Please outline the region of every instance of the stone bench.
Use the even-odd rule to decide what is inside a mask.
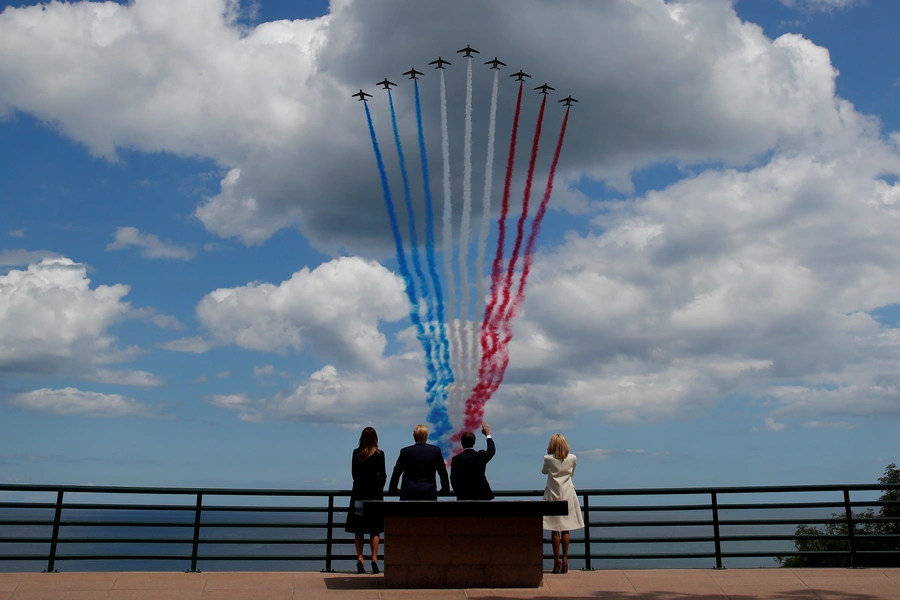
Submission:
[[[536,588],[541,586],[543,577],[543,515],[567,515],[567,503],[562,501],[363,501],[364,515],[383,516],[385,521],[384,576],[385,588],[468,588],[485,587]]]

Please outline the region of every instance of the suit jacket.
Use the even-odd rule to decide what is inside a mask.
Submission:
[[[399,490],[401,500],[436,500],[438,494],[435,479],[436,474],[440,476],[441,484],[441,494],[448,494],[449,486],[448,476],[442,453],[438,447],[426,443],[422,443],[406,447],[401,450],[391,476],[389,491],[396,493],[399,480],[403,475],[402,484]]]
[[[459,500],[492,500],[494,496],[485,475],[486,466],[496,453],[495,446],[492,438],[487,438],[487,450],[476,451],[470,448],[453,457],[451,464],[451,482],[454,490]]]

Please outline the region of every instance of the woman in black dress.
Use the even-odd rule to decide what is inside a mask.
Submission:
[[[352,471],[353,483],[345,531],[355,534],[355,545],[358,558],[357,563],[357,571],[360,575],[365,573],[363,558],[364,534],[369,534],[372,557],[371,565],[373,574],[379,574],[379,568],[377,563],[380,535],[384,530],[384,518],[363,517],[361,513],[361,500],[383,500],[383,492],[386,479],[385,457],[383,452],[378,449],[378,437],[374,428],[366,427],[361,434],[358,448],[353,450],[352,461]]]

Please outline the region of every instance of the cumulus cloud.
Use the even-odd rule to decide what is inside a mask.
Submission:
[[[84,378],[100,383],[110,384],[125,385],[140,387],[157,387],[165,384],[165,378],[159,376],[146,371],[134,370],[124,370],[98,369]]]
[[[547,1],[430,3],[333,1],[329,15],[317,19],[270,22],[247,27],[235,21],[234,3],[223,0],[137,0],[129,4],[78,2],[5,9],[0,19],[0,113],[20,110],[52,124],[95,154],[115,159],[117,148],[209,157],[228,170],[219,191],[194,212],[209,231],[250,244],[261,244],[278,229],[298,225],[318,247],[366,253],[388,249],[389,234],[362,112],[348,94],[371,81],[457,49],[463,39],[486,51],[503,48],[502,58],[515,69],[521,67],[565,93],[592,100],[578,105],[577,121],[591,126],[572,127],[561,177],[588,175],[627,189],[631,170],[659,161],[750,161],[771,149],[816,146],[846,126],[847,105],[833,96],[835,73],[826,50],[795,34],[768,40],[758,26],[740,21],[729,1],[560,3]],[[437,78],[428,76],[422,82],[429,150],[437,155]],[[414,145],[411,96],[408,85],[395,92],[405,140]],[[447,73],[452,104],[463,103],[464,70],[455,65]],[[479,108],[489,102],[490,71],[478,68],[475,83]],[[502,88],[500,130],[509,127],[513,86]],[[390,136],[383,102],[372,102],[380,136]],[[532,119],[538,102],[529,94],[523,118]],[[486,109],[475,115],[476,132],[486,130]],[[463,111],[453,110],[450,131],[458,132]],[[416,25],[396,29],[397,21]],[[547,121],[559,123],[556,111]]]
[[[13,406],[31,411],[63,416],[76,414],[90,417],[105,418],[137,417],[144,418],[170,418],[158,409],[121,395],[84,391],[70,387],[55,390],[44,388],[14,395],[8,402]]]
[[[107,332],[109,328],[127,317],[131,307],[124,299],[130,290],[126,284],[100,285],[91,289],[85,266],[66,258],[45,258],[38,263],[29,265],[27,270],[12,270],[0,277],[0,373],[29,373],[92,372],[97,365],[131,359],[137,349],[118,349],[115,338]]]
[[[120,227],[115,231],[114,241],[106,246],[106,250],[118,250],[133,246],[141,249],[141,255],[146,258],[156,258],[189,260],[195,257],[194,252],[168,241],[161,240],[155,235],[142,232],[134,227]]]
[[[166,350],[178,352],[184,352],[198,354],[203,354],[217,345],[215,343],[200,336],[195,336],[187,338],[182,338],[158,344],[158,347]]]
[[[45,258],[60,258],[60,254],[53,252],[44,250],[30,251],[22,249],[14,249],[0,251],[0,266],[25,266],[40,261]]]
[[[319,355],[335,358],[350,366],[376,365],[383,355],[387,340],[378,328],[379,320],[396,321],[407,314],[402,280],[379,264],[358,258],[344,257],[322,264],[312,270],[304,268],[278,285],[267,283],[251,283],[245,286],[216,290],[199,301],[196,310],[197,317],[211,339],[218,344],[233,344],[243,348],[262,351],[285,352],[290,349],[298,352],[310,345]]]

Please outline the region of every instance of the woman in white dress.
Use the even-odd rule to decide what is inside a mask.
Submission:
[[[566,438],[561,434],[555,434],[550,439],[542,470],[548,476],[543,500],[568,501],[568,514],[564,516],[543,516],[543,528],[550,531],[554,560],[553,573],[568,573],[568,565],[569,531],[584,528],[584,523],[580,503],[572,479],[576,465],[576,456],[570,453]],[[562,561],[560,561],[560,541],[562,541]]]

